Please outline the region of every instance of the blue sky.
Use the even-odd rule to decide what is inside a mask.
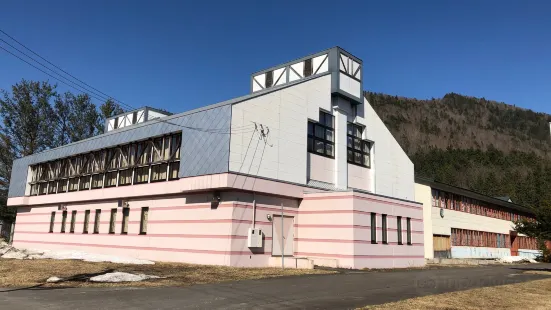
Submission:
[[[108,1],[19,1],[5,0],[0,11],[0,28],[64,69],[98,89],[132,106],[148,105],[179,112],[248,94],[250,73],[337,45],[364,60],[364,89],[396,95],[421,98],[441,97],[450,91],[500,101],[544,112],[551,113],[551,11],[551,4],[547,1],[313,1]],[[22,78],[40,80],[49,79],[44,74],[0,50],[0,88],[6,89]],[[59,83],[59,91],[69,89]]]

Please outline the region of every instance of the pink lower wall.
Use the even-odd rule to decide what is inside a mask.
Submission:
[[[225,176],[241,187],[231,189],[227,184],[220,188],[221,202],[217,208],[211,208],[211,202],[214,189],[208,189],[209,181],[205,179],[203,184],[193,188],[201,188],[202,192],[172,192],[175,183],[165,183],[169,192],[164,195],[158,194],[158,184],[153,184],[156,196],[125,195],[128,187],[116,188],[117,194],[111,188],[108,194],[102,194],[103,199],[90,199],[86,201],[80,196],[72,202],[65,194],[30,197],[29,201],[41,202],[19,207],[14,234],[14,245],[23,248],[78,250],[86,252],[108,254],[160,261],[169,261],[206,264],[257,267],[275,266],[272,254],[272,223],[267,217],[281,214],[282,205],[285,217],[291,217],[293,224],[293,256],[310,258],[319,264],[327,264],[347,268],[386,268],[419,266],[424,265],[422,209],[419,204],[354,192],[306,193],[302,187],[264,180],[252,184],[245,178]],[[389,244],[370,244],[370,212],[377,212],[377,240],[381,240],[381,214],[388,214],[388,234]],[[253,200],[256,204],[255,227],[263,230],[264,239],[262,248],[250,249],[247,245],[247,230],[253,226]],[[117,197],[127,197],[130,209],[128,235],[122,235],[122,209],[117,207],[118,201]],[[51,203],[56,196],[60,197],[67,209],[66,233],[60,233],[62,211],[57,210],[59,203]],[[149,207],[147,235],[139,235],[141,207]],[[402,216],[403,245],[397,245],[396,216]],[[117,208],[115,234],[108,234],[111,208]],[[412,217],[412,245],[406,245],[406,217]],[[101,209],[100,234],[93,234],[95,209]],[[83,234],[85,209],[90,211],[89,234]],[[70,234],[71,212],[77,210],[75,232]],[[51,211],[56,211],[54,233],[49,233]],[[257,189],[261,185],[263,193],[240,189]],[[149,193],[147,186],[142,186],[142,193]],[[281,196],[281,192],[289,192],[291,196]]]
[[[122,236],[122,209],[117,207],[117,200],[94,203],[82,203],[66,204],[68,214],[65,233],[61,233],[62,211],[57,211],[57,206],[19,207],[14,235],[14,245],[17,247],[39,249],[76,250],[87,252],[126,256],[152,260],[239,266],[268,266],[271,255],[271,223],[267,219],[267,214],[280,213],[280,204],[284,204],[284,214],[293,216],[297,214],[298,200],[293,198],[284,198],[262,195],[254,195],[244,192],[221,192],[223,202],[215,209],[211,209],[211,193],[179,195],[163,198],[133,199],[129,201],[130,208],[128,234]],[[265,237],[263,249],[248,249],[247,244],[248,227],[252,227],[253,213],[253,200],[257,200],[257,214],[256,227],[263,230]],[[146,235],[139,235],[141,207],[149,207],[147,231]],[[118,208],[115,234],[108,234],[111,208]],[[101,209],[100,228],[99,234],[93,234],[95,209]],[[90,210],[89,233],[83,234],[85,210]],[[75,232],[70,234],[71,212],[77,210]],[[53,233],[49,233],[51,211],[56,211],[56,216]]]
[[[410,202],[405,202],[373,195],[350,192],[314,194],[306,195],[300,207],[298,229],[298,250],[296,254],[300,256],[325,258],[336,261],[340,267],[349,268],[398,268],[424,266],[422,207],[418,204]],[[376,213],[377,221],[377,244],[371,244],[371,212]],[[382,214],[387,214],[387,228],[388,244],[382,244]],[[412,245],[406,245],[406,217],[411,217]],[[403,245],[398,245],[397,224],[397,216],[402,216],[402,235]]]

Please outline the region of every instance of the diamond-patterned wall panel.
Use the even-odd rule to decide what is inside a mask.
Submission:
[[[180,177],[184,177],[227,172],[229,159],[229,147],[231,115],[231,103],[217,107],[193,112],[183,113],[167,120],[160,121],[152,121],[109,132],[105,134],[33,155],[22,158],[14,161],[8,197],[24,196],[27,180],[28,166],[38,163],[114,146],[182,130],[182,142],[180,168]]]

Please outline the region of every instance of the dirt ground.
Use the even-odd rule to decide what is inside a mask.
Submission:
[[[375,306],[366,307],[361,309],[374,309],[378,310],[389,309],[419,310],[432,309],[437,310],[444,309],[449,310],[462,309],[512,309],[551,309],[551,279],[544,279],[535,281],[508,285],[481,288],[416,298]],[[543,271],[528,271],[525,273],[531,273],[551,275],[551,272]]]
[[[140,265],[105,263],[96,263],[73,260],[52,260],[48,259],[30,260],[0,259],[0,287],[26,287],[41,286],[100,287],[123,286],[145,287],[168,286],[187,286],[197,284],[217,283],[228,281],[314,274],[324,274],[333,273],[332,271],[320,270],[286,269],[276,268],[242,268],[219,266],[196,265],[179,263],[157,263],[153,265]],[[159,276],[166,278],[149,280],[140,282],[120,283],[94,283],[87,281],[91,277],[99,274],[116,271]],[[71,277],[68,281],[48,285],[45,280],[53,276],[64,278]]]

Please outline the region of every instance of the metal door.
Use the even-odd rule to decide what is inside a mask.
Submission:
[[[283,216],[283,224],[282,221],[282,217],[274,214],[272,224],[272,256],[281,256],[282,252],[284,253],[284,256],[293,256],[294,252],[294,217],[288,216]]]

